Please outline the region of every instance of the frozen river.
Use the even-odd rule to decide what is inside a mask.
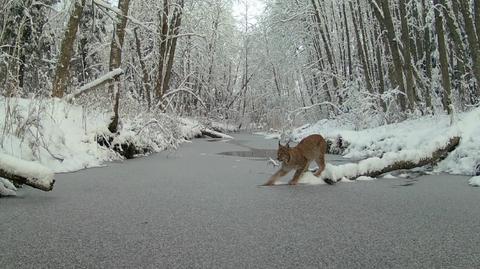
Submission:
[[[177,152],[168,152],[68,174],[58,174],[54,192],[46,193],[26,188],[19,191],[19,197],[0,199],[0,268],[9,268],[270,268],[430,268],[449,267],[474,268],[480,264],[480,190],[468,186],[466,177],[446,176],[424,176],[414,179],[379,179],[374,181],[323,185],[260,187],[275,170],[262,156],[273,154],[277,142],[250,135],[238,135],[232,142],[212,141],[201,139],[185,144]],[[341,158],[330,156],[330,163],[343,162]]]

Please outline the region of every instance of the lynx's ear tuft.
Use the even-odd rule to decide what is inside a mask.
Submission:
[[[290,144],[291,140],[292,139],[289,139],[285,146],[288,148],[290,148],[289,142]]]

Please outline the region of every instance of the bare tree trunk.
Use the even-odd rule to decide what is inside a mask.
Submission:
[[[180,0],[180,8],[177,7],[177,9],[173,19],[174,23],[171,32],[173,36],[171,38],[171,43],[169,47],[168,56],[168,60],[166,68],[165,76],[163,84],[162,95],[168,92],[171,75],[173,66],[173,62],[175,55],[178,36],[181,24],[184,2],[183,0]]]
[[[416,23],[415,27],[412,28],[414,35],[411,42],[415,44],[412,47],[412,55],[414,55],[414,63],[418,63],[421,58],[424,56],[422,34],[421,27],[424,25],[421,25],[422,21],[419,6],[421,4],[420,1],[417,1],[412,3],[412,12],[414,19]]]
[[[111,44],[110,60],[109,69],[111,71],[120,67],[122,60],[122,50],[124,42],[126,23],[127,25],[128,17],[127,19],[130,0],[119,0],[118,4],[118,8],[121,10],[122,14],[117,14],[117,23],[115,27],[114,33]],[[116,76],[113,83],[109,87],[112,94],[114,98],[114,115],[111,122],[108,127],[111,133],[115,133],[118,131],[119,113],[120,86],[120,76]]]
[[[415,96],[415,92],[412,67],[411,52],[411,43],[410,34],[407,21],[406,4],[406,0],[400,0],[399,5],[400,10],[401,30],[401,37],[403,45],[404,70],[406,77],[406,90],[408,101],[408,107],[412,110],[414,109],[415,101],[416,100]]]
[[[460,7],[461,12],[465,23],[465,31],[467,35],[467,40],[469,45],[472,62],[472,66],[474,75],[477,83],[477,87],[476,92],[477,96],[480,96],[480,45],[478,44],[478,40],[470,11],[469,1],[463,0],[457,0],[457,2]]]
[[[376,49],[376,53],[377,69],[379,84],[379,90],[378,90],[380,95],[383,95],[385,91],[385,84],[383,68],[381,49],[381,45],[377,43]],[[381,97],[380,99],[380,103],[383,110],[385,112],[387,111],[387,107],[385,102]],[[374,31],[377,32],[377,29]],[[375,35],[378,36],[380,35]]]
[[[164,0],[164,9],[161,17],[162,29],[160,36],[160,55],[157,78],[155,88],[156,97],[160,101],[162,100],[163,96],[169,89],[169,85],[173,66],[173,62],[175,55],[178,36],[181,24],[184,4],[184,0],[180,0],[175,4],[173,16],[170,22],[168,21],[170,0]]]
[[[348,25],[347,15],[346,10],[346,6],[344,2],[343,1],[342,5],[345,28],[347,50],[348,64],[348,73],[349,77],[351,77],[353,68],[352,65],[352,57],[350,39],[350,33]]]
[[[273,78],[276,89],[279,97],[280,97],[282,92],[276,68],[273,62],[274,61],[270,61],[270,64],[272,68]],[[268,59],[272,59],[272,57],[270,53],[270,45],[266,32],[263,33],[265,47]]]
[[[453,44],[454,50],[457,58],[455,69],[459,74],[459,76],[464,76],[467,72],[465,64],[468,60],[466,56],[465,51],[464,43],[461,37],[457,27],[453,18],[455,12],[451,13],[450,8],[447,4],[447,0],[441,0],[442,5],[446,8],[443,12],[447,13],[446,20],[446,26],[448,30],[449,36]],[[465,97],[465,92],[461,82],[457,81],[456,84],[459,91],[460,98],[463,104]],[[453,10],[458,9],[453,2]]]
[[[149,82],[149,77],[148,73],[142,54],[141,43],[140,38],[138,34],[138,28],[134,28],[134,32],[136,48],[137,55],[139,58],[139,60],[142,72],[143,92],[144,98],[146,98],[148,105],[148,109],[152,108],[151,107],[151,92]]]
[[[218,30],[219,25],[220,21],[220,9],[217,8],[213,21],[212,34],[210,42],[208,42],[207,51],[209,52],[207,52],[209,59],[208,70],[206,82],[207,87],[213,88],[212,87],[212,82],[214,70],[215,62],[215,57],[217,48]],[[218,92],[214,86],[215,90],[213,96],[213,102],[207,106],[209,106],[209,112],[210,110],[210,106],[216,107],[218,98],[217,94]]]
[[[248,87],[248,81],[249,83],[248,74],[248,66],[249,68],[248,61],[248,4],[246,0],[245,3],[245,38],[244,42],[245,52],[245,67],[244,84],[244,88],[245,90],[243,94],[243,101],[242,118],[244,117],[246,110],[246,106]],[[242,124],[242,123],[240,123],[240,125],[239,130]]]
[[[52,92],[52,96],[55,97],[62,98],[65,93],[68,82],[69,77],[70,61],[72,57],[74,52],[73,48],[78,28],[85,4],[86,0],[75,0],[73,10],[70,16],[61,46],[60,54],[57,63]]]
[[[362,65],[366,83],[367,84],[367,88],[370,93],[373,93],[373,89],[369,72],[368,67],[367,61],[364,50],[364,46],[362,45],[362,40],[360,34],[360,30],[358,26],[357,20],[361,20],[361,13],[357,16],[355,15],[353,6],[352,2],[349,2],[352,15],[353,22],[355,35],[356,36],[357,46],[357,52],[360,58],[360,61]],[[366,41],[364,40],[363,40],[364,43]],[[361,29],[361,24],[360,27]]]
[[[320,41],[319,32],[315,31],[315,27],[311,28],[307,23],[306,19],[302,20],[307,29],[309,29],[312,34],[313,47],[315,51],[314,60],[317,64],[317,68],[320,70],[325,70],[325,66],[323,54],[320,45]],[[321,90],[317,88],[321,84],[324,92],[325,92],[327,101],[329,102],[333,101],[329,90],[328,83],[321,81],[317,74],[313,73],[314,82],[315,86],[315,90]],[[318,24],[316,16],[312,15],[311,19],[317,26]],[[303,42],[307,42],[304,37]],[[298,6],[301,5],[296,1]]]
[[[374,13],[381,26],[383,30],[386,30],[387,38],[388,43],[393,60],[393,68],[394,66],[393,78],[395,85],[398,86],[401,92],[406,95],[404,80],[403,64],[400,56],[399,47],[391,14],[388,0],[383,0],[379,1],[381,10],[378,10],[376,5],[374,4],[373,0],[369,0],[374,11]],[[400,95],[399,98],[400,106],[402,111],[406,111],[406,100],[404,95]]]
[[[475,22],[475,26],[476,30],[477,38],[480,39],[480,1],[478,0],[474,0],[474,4]]]
[[[168,15],[169,17],[169,10],[170,0],[163,0],[163,9],[161,15],[161,29],[160,38],[159,57],[158,72],[155,87],[155,94],[157,99],[161,99],[163,90],[164,74],[164,69],[165,63],[167,56],[167,43],[169,28]]]
[[[451,101],[451,88],[449,71],[448,64],[448,59],[445,41],[443,26],[443,13],[439,7],[439,0],[434,0],[433,2],[435,6],[435,28],[437,35],[438,48],[439,52],[441,73],[442,75],[442,84],[444,91],[442,99],[442,103],[445,110],[450,114],[452,112],[450,107]]]
[[[362,35],[362,39],[363,49],[365,57],[365,62],[368,74],[370,79],[371,91],[373,94],[373,74],[372,69],[373,71],[372,63],[371,59],[369,55],[369,40],[367,36],[367,29],[371,27],[365,27],[363,17],[365,17],[366,21],[373,21],[369,18],[368,14],[368,10],[362,11],[360,0],[357,0],[359,19],[360,26],[359,30],[361,31]]]
[[[330,66],[332,75],[333,86],[336,91],[338,88],[338,84],[336,67],[334,62],[333,55],[330,49],[330,43],[327,39],[326,33],[323,29],[322,20],[321,20],[319,8],[316,2],[318,0],[311,0],[314,10],[315,20],[317,24],[318,30],[322,39],[322,40],[327,58],[327,60]],[[338,95],[339,100],[339,104],[343,104],[342,96]]]
[[[427,78],[428,84],[425,88],[424,95],[426,107],[433,110],[433,107],[431,97],[431,90],[432,68],[432,62],[431,57],[432,49],[431,42],[430,27],[426,24],[427,10],[426,0],[422,0],[422,10],[423,10],[422,14],[424,26],[424,38],[423,36],[424,44],[423,43],[424,51],[424,62],[425,74]]]

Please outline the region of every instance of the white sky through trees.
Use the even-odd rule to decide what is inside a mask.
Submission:
[[[249,25],[256,24],[257,20],[256,18],[263,13],[265,8],[265,4],[263,0],[236,0],[233,6],[233,12],[234,18],[238,21],[242,28],[243,29],[244,28],[245,20],[245,2],[247,2],[248,8],[248,15]]]

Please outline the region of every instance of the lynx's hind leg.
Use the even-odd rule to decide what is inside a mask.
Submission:
[[[325,168],[325,157],[324,155],[317,158],[316,162],[319,167],[317,171],[313,174],[317,177],[319,177]]]

